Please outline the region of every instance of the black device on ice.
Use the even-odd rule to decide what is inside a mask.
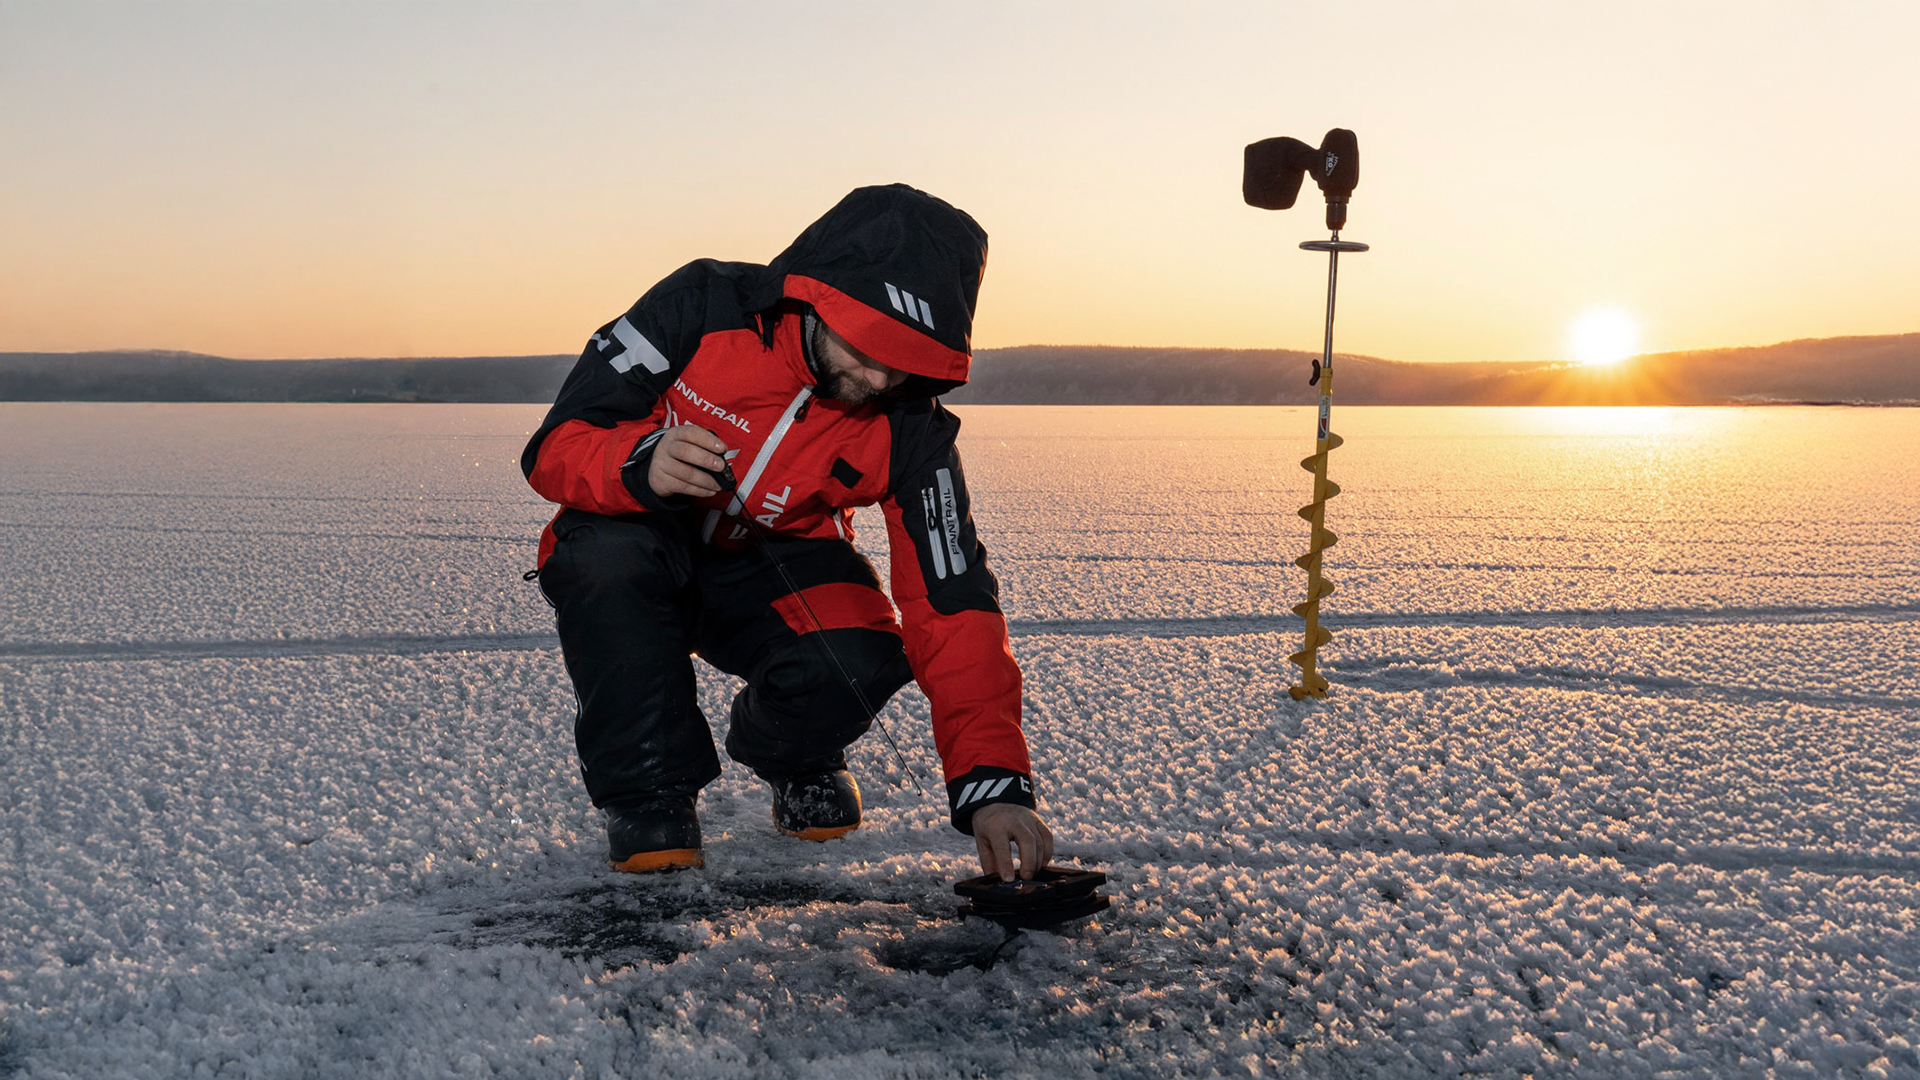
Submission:
[[[1037,870],[1032,880],[1003,881],[996,875],[985,875],[956,882],[953,891],[968,901],[960,907],[960,914],[995,922],[1009,930],[1048,929],[1109,909],[1110,900],[1095,890],[1107,880],[1103,872],[1065,867],[1048,867]]]

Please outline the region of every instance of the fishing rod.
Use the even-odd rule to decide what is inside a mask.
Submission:
[[[868,720],[877,725],[905,771],[923,798],[927,793],[877,710],[826,638],[824,624],[812,607],[804,592],[783,561],[774,553],[771,532],[741,506],[742,510],[733,516],[747,524],[791,595],[798,599],[815,631],[814,637],[841,679],[845,681]],[[737,494],[738,482],[729,462],[723,461],[720,471],[708,470],[726,494]]]
[[[1261,140],[1245,147],[1242,196],[1248,204],[1264,209],[1282,210],[1293,206],[1305,175],[1310,172],[1327,200],[1326,224],[1332,234],[1328,240],[1301,242],[1300,249],[1325,252],[1329,255],[1326,314],[1322,356],[1314,362],[1308,386],[1319,385],[1315,453],[1301,461],[1301,467],[1314,475],[1313,499],[1297,513],[1311,525],[1307,552],[1293,561],[1307,573],[1306,599],[1291,609],[1305,620],[1304,648],[1288,658],[1301,669],[1301,682],[1287,690],[1294,700],[1327,695],[1330,683],[1316,670],[1319,648],[1330,640],[1333,633],[1320,624],[1320,601],[1335,590],[1323,574],[1323,553],[1339,539],[1325,524],[1326,501],[1340,493],[1340,487],[1328,478],[1328,455],[1344,441],[1331,430],[1330,418],[1333,383],[1333,340],[1339,254],[1368,251],[1368,244],[1339,239],[1346,222],[1348,202],[1360,176],[1356,135],[1348,129],[1330,129],[1317,149],[1288,136]]]

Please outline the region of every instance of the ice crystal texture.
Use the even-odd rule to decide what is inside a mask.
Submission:
[[[774,832],[764,785],[734,764],[702,797],[708,868],[652,880],[612,874],[570,753],[572,694],[530,567],[546,508],[521,481],[516,462],[537,406],[0,405],[0,533],[10,557],[0,613],[0,1077],[696,1077],[1673,1075],[1912,1076],[1920,1072],[1920,411],[1810,409],[1335,409],[1331,528],[1325,701],[1290,701],[1305,525],[1312,413],[1290,408],[965,408],[962,441],[975,507],[1026,678],[1026,723],[1061,861],[1107,869],[1115,908],[1091,923],[1003,943],[996,928],[953,921],[952,880],[977,873],[971,842],[948,827],[922,695],[910,688],[884,710],[906,764],[875,734],[854,748],[867,822],[847,839],[812,845]],[[702,707],[721,724],[733,682],[703,670]],[[884,561],[881,518],[861,512],[858,542]]]

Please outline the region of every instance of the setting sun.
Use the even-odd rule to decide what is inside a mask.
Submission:
[[[1636,353],[1639,347],[1637,322],[1630,314],[1618,308],[1596,308],[1584,313],[1572,326],[1569,333],[1569,346],[1574,359],[1585,365],[1602,366],[1615,364]]]

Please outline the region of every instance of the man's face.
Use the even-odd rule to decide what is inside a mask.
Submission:
[[[816,325],[814,352],[822,373],[820,393],[851,405],[864,405],[887,397],[907,379],[908,373],[885,365],[866,356],[822,322]]]

